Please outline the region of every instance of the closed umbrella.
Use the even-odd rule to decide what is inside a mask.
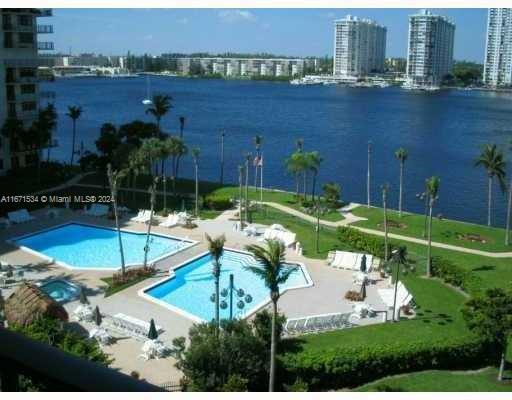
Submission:
[[[150,324],[148,335],[147,335],[150,340],[156,340],[158,337],[158,333],[155,324],[154,319],[151,319]]]
[[[89,304],[88,298],[87,297],[83,288],[80,291],[80,296],[79,298],[80,304],[85,305]]]
[[[367,259],[366,254],[363,254],[362,258],[361,259],[360,271],[364,273],[367,271],[367,267],[366,265]]]
[[[363,301],[366,297],[366,279],[364,279],[361,287],[360,294]]]
[[[93,319],[96,325],[99,326],[101,325],[102,321],[102,317],[98,306],[97,305],[93,313]]]

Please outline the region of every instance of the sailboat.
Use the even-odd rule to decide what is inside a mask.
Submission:
[[[150,97],[150,84],[149,75],[147,75],[146,78],[146,97],[143,101],[142,99],[142,104],[146,105],[150,105],[153,104],[153,103]]]

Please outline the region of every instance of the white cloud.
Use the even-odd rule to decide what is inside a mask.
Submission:
[[[224,22],[230,23],[241,22],[253,22],[257,20],[257,18],[254,14],[249,11],[243,10],[221,10],[218,14],[219,18]]]

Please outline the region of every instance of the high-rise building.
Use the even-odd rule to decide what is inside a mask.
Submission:
[[[492,87],[512,85],[512,8],[491,8],[488,12],[488,22],[485,61],[483,79],[484,83]]]
[[[409,16],[409,28],[407,62],[407,66],[406,70],[407,78],[406,86],[413,88],[435,88],[439,87],[443,78],[452,71],[453,63],[453,56],[455,25],[446,18],[442,16],[434,15],[428,10],[421,10],[419,13]]]
[[[44,95],[39,90],[38,67],[40,63],[38,56],[38,50],[53,50],[53,42],[38,42],[38,34],[54,33],[52,25],[37,25],[37,17],[44,17],[53,15],[51,9],[31,9],[1,8],[0,13],[2,18],[0,34],[0,127],[4,126],[7,119],[16,119],[22,121],[25,126],[29,126],[37,117],[40,98]],[[9,169],[19,167],[31,162],[34,155],[32,150],[26,150],[21,142],[12,136],[8,137],[0,134],[0,175],[5,174]]]
[[[387,29],[373,21],[366,19],[361,19],[349,15],[344,18],[335,21],[334,60],[333,61],[333,74],[340,76],[364,76],[374,72],[382,72],[384,68]]]

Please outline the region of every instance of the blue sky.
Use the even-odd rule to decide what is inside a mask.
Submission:
[[[54,16],[51,22],[56,30],[53,36],[57,51],[66,52],[71,48],[73,53],[86,52],[102,53],[107,55],[124,54],[129,50],[133,53],[159,54],[163,52],[181,52],[185,53],[203,51],[215,53],[228,51],[245,52],[267,52],[277,54],[303,56],[315,56],[332,55],[333,39],[333,20],[349,14],[373,19],[388,27],[387,56],[405,56],[407,48],[408,15],[417,11],[413,9],[54,9]],[[483,62],[485,41],[487,9],[434,9],[433,12],[450,17],[456,23],[455,58]]]

